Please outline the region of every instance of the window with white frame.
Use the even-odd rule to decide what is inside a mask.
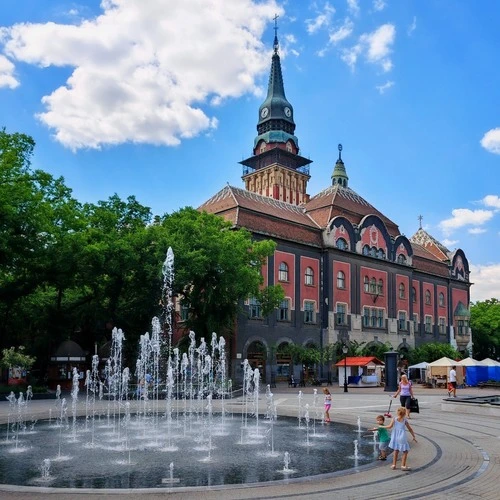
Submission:
[[[417,332],[418,330],[418,314],[414,313],[413,316],[414,332]]]
[[[289,320],[289,301],[288,299],[284,299],[280,304],[278,312],[278,320],[281,321],[285,321]]]
[[[378,309],[377,312],[377,327],[379,328],[383,328],[384,326],[384,309]]]
[[[314,285],[314,272],[312,268],[311,267],[307,267],[305,271],[305,284],[310,286]]]
[[[364,290],[367,294],[369,291],[369,280],[368,276],[365,276],[364,279]]]
[[[336,320],[337,324],[342,325],[348,324],[347,323],[347,309],[346,304],[341,303],[337,303],[336,310]]]
[[[405,297],[405,287],[404,283],[400,283],[399,286],[399,297],[400,299],[404,299]]]
[[[337,288],[341,289],[345,289],[345,273],[342,271],[338,271],[337,276]]]
[[[417,296],[415,287],[412,287],[412,302],[415,303],[416,303],[417,300]]]
[[[430,305],[431,303],[431,294],[429,290],[426,290],[425,293],[425,304]]]
[[[399,311],[398,316],[398,329],[401,330],[407,330],[406,313],[405,311]]]
[[[458,320],[458,326],[457,331],[458,329],[458,335],[462,336],[467,334],[468,332],[468,321],[466,320]]]
[[[376,280],[373,276],[370,280],[370,293],[375,294],[377,290],[377,287]]]
[[[370,326],[370,310],[368,307],[364,307],[363,310],[363,326],[368,327]]]
[[[445,306],[445,302],[444,295],[441,291],[439,294],[439,302],[438,302],[440,307],[444,307]]]
[[[261,318],[261,305],[259,301],[254,297],[249,298],[249,317],[252,318]]]
[[[315,303],[312,301],[305,301],[304,304],[304,323],[314,323],[315,321]]]
[[[445,334],[446,330],[446,326],[445,319],[444,317],[440,317],[439,320],[439,333],[441,334]]]
[[[289,276],[288,270],[288,266],[285,262],[281,262],[279,266],[279,272],[278,279],[279,281],[288,282],[288,274]]]
[[[432,318],[430,315],[426,315],[425,318],[425,332],[428,333],[432,333]]]
[[[383,280],[381,279],[379,279],[377,285],[377,294],[382,295],[383,293]]]

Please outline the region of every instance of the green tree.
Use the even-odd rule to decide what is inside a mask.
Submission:
[[[480,301],[471,304],[470,310],[471,314],[470,324],[472,333],[473,347],[473,357],[477,359],[483,359],[489,357],[495,359],[499,356],[500,350],[500,300],[493,298],[484,301]]]
[[[432,362],[443,357],[447,357],[453,360],[460,360],[462,357],[461,353],[454,349],[450,344],[438,343],[429,343],[425,343],[414,349],[409,351],[408,356],[409,365],[417,364],[421,362]]]
[[[24,346],[19,346],[18,348],[12,347],[2,350],[2,358],[0,361],[0,366],[5,368],[18,367],[27,370],[29,370],[35,362],[35,358],[24,353]]]
[[[267,312],[277,307],[283,296],[280,287],[271,287],[267,290],[262,289],[263,280],[261,269],[266,257],[271,256],[274,252],[276,245],[271,240],[253,241],[250,232],[245,229],[234,230],[231,223],[217,216],[187,207],[164,217],[161,224],[165,231],[164,237],[169,246],[173,249],[175,257],[175,291],[179,296],[182,304],[188,308],[189,314],[186,327],[196,332],[198,336],[208,336],[214,331],[221,334],[232,333],[241,302],[251,296],[257,297]]]

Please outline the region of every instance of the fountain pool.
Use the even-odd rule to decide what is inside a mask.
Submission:
[[[242,427],[241,416],[213,417],[210,441],[206,425],[201,419],[186,423],[182,417],[171,424],[171,438],[167,439],[166,422],[149,426],[139,414],[130,417],[126,428],[115,425],[103,416],[96,423],[94,431],[97,438],[92,446],[92,431],[83,419],[78,419],[76,435],[70,427],[63,431],[64,436],[61,444],[60,425],[57,421],[37,423],[34,430],[20,434],[16,447],[12,440],[0,446],[0,483],[13,485],[44,486],[59,488],[153,488],[245,484],[309,476],[357,467],[374,460],[373,442],[368,439],[354,449],[355,428],[344,424],[320,425],[306,437],[306,425],[299,429],[295,418],[282,417],[274,423],[261,419],[258,430],[253,420],[249,420],[246,428]],[[274,439],[274,452],[271,445],[271,425]]]

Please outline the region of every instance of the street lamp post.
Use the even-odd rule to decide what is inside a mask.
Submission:
[[[347,345],[344,344],[342,348],[342,349],[344,356],[344,393],[347,393],[348,391],[347,371],[347,357],[348,349]]]

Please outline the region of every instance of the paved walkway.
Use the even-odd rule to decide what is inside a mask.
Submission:
[[[102,499],[129,499],[146,495],[148,500],[165,499],[258,499],[287,498],[328,499],[468,499],[477,498],[499,500],[500,494],[500,408],[461,404],[447,400],[445,390],[418,388],[414,389],[420,403],[421,413],[412,415],[411,423],[417,435],[418,443],[414,444],[407,460],[413,471],[390,470],[390,462],[375,462],[358,470],[294,480],[237,486],[159,490],[59,490],[48,488],[39,489],[23,488],[0,485],[0,499],[65,500],[85,496]],[[355,424],[359,415],[364,427],[372,424],[377,414],[386,412],[390,395],[381,388],[349,388],[349,393],[343,393],[342,388],[333,387],[332,420]],[[280,415],[296,415],[298,389],[278,387],[273,390]],[[499,389],[468,389],[458,390],[459,397],[472,396],[500,395]],[[53,401],[32,401],[31,411],[41,416],[53,405]],[[308,387],[302,389],[304,403],[312,403],[313,389]],[[0,422],[5,422],[8,404],[3,401],[0,405]]]

